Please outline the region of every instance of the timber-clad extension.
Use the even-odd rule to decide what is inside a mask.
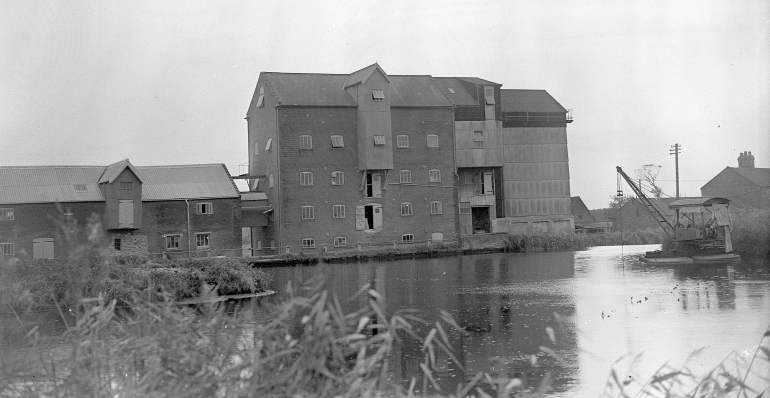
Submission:
[[[435,77],[427,75],[388,75],[377,63],[350,74],[281,73],[261,72],[247,115],[249,147],[249,184],[251,191],[265,194],[265,206],[244,209],[245,221],[244,228],[257,255],[283,252],[287,247],[296,251],[343,248],[358,245],[423,242],[457,239],[461,235],[496,232],[526,233],[572,233],[575,224],[571,215],[566,125],[572,121],[569,112],[543,90],[507,90],[501,84],[474,77]]]

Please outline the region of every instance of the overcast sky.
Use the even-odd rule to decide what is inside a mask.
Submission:
[[[575,116],[568,132],[572,196],[581,196],[589,208],[604,207],[616,190],[616,165],[630,173],[646,164],[663,165],[658,180],[665,193],[674,194],[674,160],[668,149],[675,143],[681,144],[680,169],[682,195],[699,196],[701,186],[726,166],[737,166],[738,153],[752,150],[758,167],[770,167],[770,3],[766,1],[640,1],[632,2],[590,1],[414,1],[282,2],[36,1],[0,1],[0,165],[105,165],[128,157],[136,165],[225,163],[233,175],[249,159],[245,115],[260,71],[349,73],[378,61],[388,74],[429,74],[435,76],[475,76],[503,84],[503,88],[545,89]]]

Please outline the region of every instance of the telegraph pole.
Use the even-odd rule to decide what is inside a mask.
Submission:
[[[680,152],[681,148],[681,146],[677,143],[672,146],[669,153],[675,155],[675,159],[676,181],[676,198],[678,199],[680,195],[679,192],[679,177],[678,156]]]

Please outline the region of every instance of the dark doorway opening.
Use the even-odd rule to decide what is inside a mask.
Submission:
[[[374,207],[372,206],[365,206],[366,229],[373,229],[374,211]]]
[[[472,217],[473,233],[490,233],[490,218],[489,214],[490,210],[489,207],[472,207]]]

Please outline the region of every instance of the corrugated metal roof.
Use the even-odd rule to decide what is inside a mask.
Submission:
[[[733,170],[742,176],[753,182],[759,186],[764,187],[770,187],[770,168],[756,168],[750,169],[744,168],[728,167]]]
[[[673,209],[685,207],[697,207],[710,205],[717,204],[729,204],[729,200],[725,198],[719,197],[703,197],[699,198],[690,198],[675,200],[669,204],[669,208]]]
[[[0,167],[0,203],[6,204],[21,203],[81,202],[86,201],[103,201],[104,198],[98,186],[97,182],[105,170],[105,166],[29,166],[27,167]],[[78,188],[85,188],[84,192],[76,192],[75,185],[82,185]]]
[[[26,167],[0,167],[0,204],[104,201],[104,197],[97,183],[108,168],[104,166],[30,166]],[[136,171],[144,182],[142,186],[142,198],[147,201],[160,200],[211,198],[239,198],[238,191],[224,164],[203,164],[199,165],[164,166],[135,167]]]
[[[155,166],[135,167],[144,180],[142,187],[142,199],[148,201],[182,199],[227,198],[239,198],[239,193],[226,168],[223,164],[201,164],[197,165]]]
[[[479,105],[477,101],[462,85],[457,78],[451,77],[432,77],[434,82],[449,101],[455,105],[466,106],[477,106]]]
[[[240,194],[241,200],[248,201],[265,200],[269,199],[265,193],[261,192],[249,192],[247,193],[242,193]]]
[[[350,75],[299,73],[284,73],[266,72],[262,75],[268,82],[277,100],[281,105],[300,106],[337,106],[356,107],[356,101],[342,88]],[[391,81],[390,90],[391,97],[390,102],[392,107],[425,107],[448,106],[452,105],[435,84],[430,76],[414,75],[406,75],[404,76],[389,76]]]
[[[566,109],[562,106],[545,90],[506,89],[501,89],[502,112],[566,112]]]

